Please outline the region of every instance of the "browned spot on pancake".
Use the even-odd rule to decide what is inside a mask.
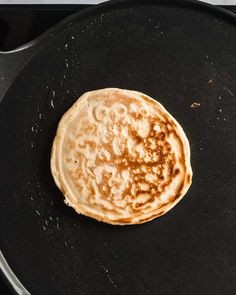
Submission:
[[[173,174],[173,165],[170,161],[168,169],[169,175],[169,176]]]
[[[67,149],[67,153],[68,152],[74,149],[75,147],[75,142],[73,140],[69,139],[68,138],[66,149]]]
[[[130,218],[124,219],[126,218],[119,218],[115,220],[113,220],[113,222],[118,223],[124,223],[128,224],[132,221],[131,220]]]
[[[191,175],[189,174],[187,174],[186,178],[186,182],[189,184],[191,180]]]
[[[174,201],[180,197],[182,195],[179,193],[175,195],[172,199]]]
[[[72,161],[72,159],[67,157],[66,159],[67,163],[71,163]]]
[[[162,132],[159,134],[159,138],[162,142],[163,141],[165,140],[165,136],[166,137],[164,132]]]
[[[177,168],[176,170],[175,168],[174,175],[178,175],[180,172],[181,171]]]

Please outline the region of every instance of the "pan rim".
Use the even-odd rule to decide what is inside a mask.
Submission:
[[[113,8],[116,6],[118,7],[123,4],[127,4],[132,5],[132,3],[140,6],[145,5],[168,6],[174,6],[194,8],[200,10],[205,9],[209,12],[213,12],[223,17],[228,17],[231,21],[236,22],[236,14],[224,8],[217,6],[204,2],[197,0],[111,0],[109,1],[94,5],[90,7],[85,8],[78,12],[73,13],[57,23],[57,24],[50,28],[40,35],[32,40],[12,50],[4,52],[0,51],[0,55],[8,55],[23,51],[38,45],[39,46],[42,42],[48,40],[45,42],[43,47],[47,45],[50,41],[50,40],[55,38],[59,34],[63,33],[63,27],[66,29],[71,27],[76,22],[82,18],[80,17],[86,18],[91,13],[108,8]]]

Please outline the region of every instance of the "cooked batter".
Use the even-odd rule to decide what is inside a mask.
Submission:
[[[108,88],[85,93],[77,101],[64,115],[60,121],[55,139],[53,144],[51,160],[51,170],[57,185],[64,194],[66,203],[78,212],[101,221],[119,225],[144,223],[165,213],[173,207],[186,193],[191,183],[192,173],[190,162],[190,154],[189,143],[183,130],[177,122],[165,109],[162,105],[153,99],[139,92],[112,88]]]

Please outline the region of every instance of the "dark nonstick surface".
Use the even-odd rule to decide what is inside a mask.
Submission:
[[[0,248],[11,268],[28,291],[33,294],[77,294],[81,295],[140,294],[207,294],[234,294],[236,289],[235,278],[235,247],[236,143],[236,17],[209,6],[192,3],[163,1],[121,1],[95,7],[73,17],[45,35],[32,45],[31,53],[22,70],[16,76],[0,103],[0,226]],[[64,205],[62,195],[55,185],[50,172],[50,152],[57,125],[62,115],[83,92],[106,87],[115,87],[138,90],[158,99],[182,125],[190,141],[193,172],[193,183],[186,197],[169,213],[151,222],[137,226],[110,226],[76,214],[72,209]],[[194,102],[200,102],[198,109],[189,107]]]

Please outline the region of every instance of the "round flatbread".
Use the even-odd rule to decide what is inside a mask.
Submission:
[[[80,213],[104,222],[117,225],[140,224],[151,220],[164,214],[177,204],[186,193],[190,186],[192,177],[192,172],[190,162],[190,149],[188,140],[182,128],[160,103],[148,96],[140,92],[113,88],[109,88],[84,93],[64,115],[60,121],[52,148],[51,161],[51,171],[57,185],[64,194],[66,203]]]

